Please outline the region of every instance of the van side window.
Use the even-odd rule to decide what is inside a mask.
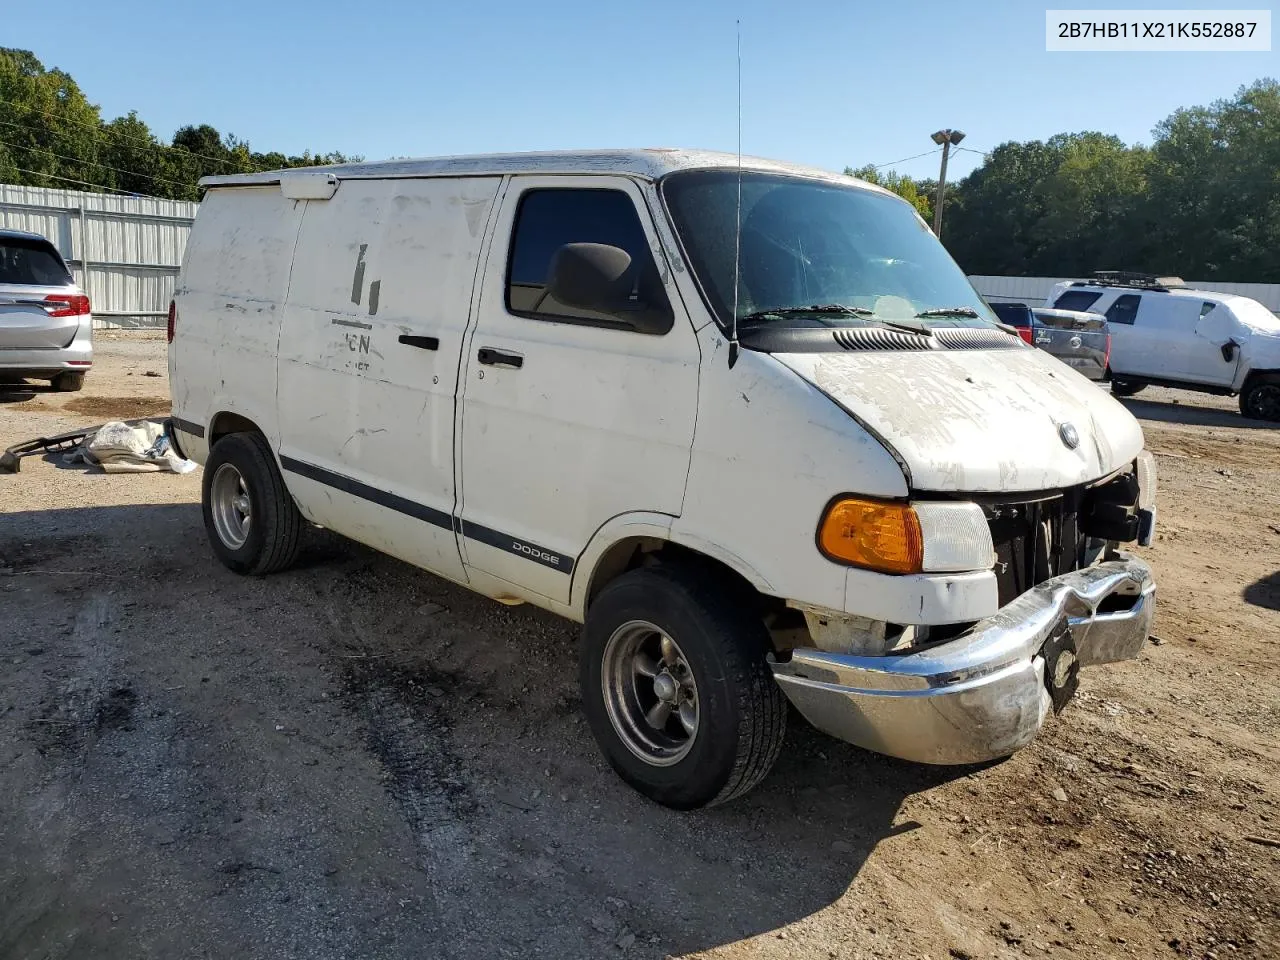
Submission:
[[[1087,311],[1100,296],[1101,292],[1077,291],[1067,291],[1060,295],[1053,305],[1054,308],[1059,309],[1079,311]]]
[[[507,309],[514,314],[540,320],[585,324],[626,330],[633,329],[632,320],[642,311],[647,317],[645,332],[664,333],[671,329],[674,317],[640,220],[630,197],[622,191],[603,189],[552,189],[532,189],[522,196],[515,221],[508,265],[506,299]],[[631,256],[631,266],[619,287],[630,289],[619,297],[619,303],[606,310],[592,310],[561,303],[550,296],[547,286],[552,259],[562,246],[572,243],[593,243],[619,247]]]
[[[1213,310],[1214,310],[1217,304],[1208,301],[1204,301],[1201,306],[1199,318],[1202,319]]]
[[[1140,295],[1121,295],[1106,311],[1106,318],[1109,323],[1130,325],[1134,324],[1140,301]]]

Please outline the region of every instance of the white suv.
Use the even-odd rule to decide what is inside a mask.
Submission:
[[[1280,421],[1280,318],[1256,301],[1245,297],[1187,288],[1180,279],[1125,273],[1098,273],[1095,280],[1057,283],[1048,300],[1057,309],[1085,310],[1106,315],[1112,336],[1110,367],[1113,393],[1128,397],[1151,383],[1222,395],[1239,395],[1241,413],[1250,418]]]

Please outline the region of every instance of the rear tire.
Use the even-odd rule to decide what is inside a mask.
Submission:
[[[65,372],[59,374],[52,379],[51,384],[54,390],[60,392],[77,392],[81,390],[84,382],[85,374],[82,372]]]
[[[1148,385],[1141,383],[1113,379],[1111,382],[1111,391],[1113,395],[1121,397],[1128,397],[1136,394],[1144,389]]]
[[[588,610],[581,647],[580,680],[584,710],[593,733],[608,762],[623,780],[652,800],[675,809],[691,809],[726,802],[749,791],[766,776],[779,755],[785,734],[786,702],[765,661],[771,646],[767,629],[736,596],[734,590],[710,570],[674,565],[632,570],[606,586]],[[663,725],[655,727],[649,718],[666,717]]]
[[[1239,403],[1242,415],[1248,418],[1276,422],[1280,422],[1280,374],[1262,374],[1250,378],[1240,396]]]
[[[297,557],[301,541],[302,518],[277,466],[267,440],[256,431],[228,434],[215,443],[205,466],[202,487],[202,504],[205,527],[215,554],[230,569],[240,574],[263,575],[287,568]]]

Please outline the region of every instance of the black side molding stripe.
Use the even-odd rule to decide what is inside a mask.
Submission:
[[[169,417],[174,429],[198,438],[204,438],[205,434],[205,429],[202,425],[176,417]]]
[[[575,561],[573,557],[566,556],[470,521],[460,520],[462,536],[467,538],[524,558],[567,574],[571,574]]]
[[[503,533],[373,487],[343,475],[282,455],[279,460],[284,470],[448,530],[474,541],[485,544],[569,575],[573,570],[576,559]]]
[[[452,530],[454,526],[452,515],[360,482],[351,478],[282,455],[279,459],[284,470],[326,485],[439,527]]]

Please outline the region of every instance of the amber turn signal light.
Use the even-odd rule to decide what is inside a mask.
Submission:
[[[818,544],[822,552],[833,561],[883,572],[898,574],[916,573],[922,571],[924,550],[920,523],[915,511],[908,504],[850,498],[835,500],[828,508],[818,529]]]

